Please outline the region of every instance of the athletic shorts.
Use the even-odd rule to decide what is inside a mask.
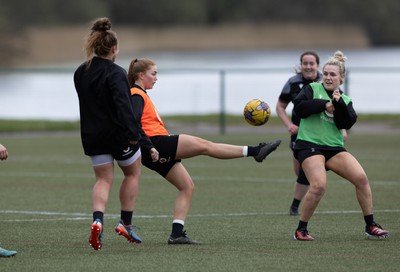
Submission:
[[[309,185],[309,182],[305,175],[305,174],[301,167],[300,166],[299,173],[299,174],[296,181],[297,183],[305,185]],[[295,147],[296,143],[297,134],[293,135],[291,135],[290,142],[290,147],[293,152],[295,151]]]
[[[327,161],[331,158],[337,154],[341,152],[345,152],[346,150],[345,148],[341,147],[340,147],[333,149],[320,149],[313,147],[309,147],[311,148],[300,149],[296,149],[294,153],[295,158],[299,161],[301,165],[306,158],[316,155],[322,155],[325,157],[325,161]]]
[[[290,147],[293,152],[295,149],[297,134],[293,135],[291,135]]]
[[[157,136],[149,138],[159,153],[159,159],[157,162],[153,162],[149,152],[142,152],[142,164],[148,168],[155,171],[165,178],[171,169],[176,163],[182,161],[176,159],[176,155],[179,137],[179,135],[165,135]]]
[[[118,151],[116,151],[112,154],[103,154],[90,156],[92,163],[93,166],[98,166],[110,163],[112,163],[115,159],[120,166],[127,166],[135,162],[141,155],[141,151],[138,144],[134,145],[130,145],[125,149]]]

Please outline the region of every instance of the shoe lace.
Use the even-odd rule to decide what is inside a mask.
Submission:
[[[182,233],[181,237],[182,236],[183,237],[187,237],[186,230],[183,230]]]
[[[372,225],[366,227],[367,229],[367,231],[372,231],[374,227],[381,229],[383,229],[380,225],[374,222],[373,221]]]
[[[375,223],[374,222],[372,226],[378,227],[378,228],[382,229],[382,228],[379,224]]]
[[[140,227],[137,226],[133,224],[128,226],[124,225],[124,227],[129,231],[127,232],[135,231],[132,229],[137,228],[135,229],[140,230]]]

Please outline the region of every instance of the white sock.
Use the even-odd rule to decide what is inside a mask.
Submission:
[[[184,227],[184,220],[179,219],[175,219],[174,218],[173,223],[177,223],[183,225]]]
[[[244,146],[243,149],[243,157],[247,157],[248,153],[248,146]]]

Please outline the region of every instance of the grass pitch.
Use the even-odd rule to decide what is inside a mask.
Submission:
[[[19,251],[15,258],[0,258],[0,271],[279,271],[398,271],[400,240],[400,211],[399,140],[399,134],[351,133],[346,146],[361,162],[369,176],[373,192],[376,220],[391,232],[391,237],[383,241],[365,240],[363,218],[356,200],[353,185],[332,173],[328,173],[328,189],[309,225],[309,230],[316,240],[312,242],[293,241],[293,234],[298,222],[298,217],[288,216],[293,190],[294,180],[288,134],[269,134],[266,126],[263,134],[211,135],[199,135],[210,140],[242,145],[280,138],[284,141],[279,148],[260,164],[249,158],[225,161],[204,157],[197,157],[183,162],[195,181],[196,190],[186,226],[189,236],[205,244],[198,246],[169,246],[166,242],[171,230],[172,208],[176,193],[175,188],[153,172],[143,168],[139,196],[134,214],[134,223],[140,227],[138,234],[144,241],[141,245],[132,245],[113,231],[119,217],[118,190],[122,174],[118,170],[106,213],[103,250],[96,252],[88,245],[91,221],[91,191],[94,179],[89,159],[83,154],[78,134],[1,135],[1,142],[9,149],[9,160],[0,162],[0,247]]]

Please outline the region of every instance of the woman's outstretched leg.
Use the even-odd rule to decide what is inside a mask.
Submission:
[[[256,146],[241,146],[222,143],[216,143],[194,136],[184,134],[180,134],[179,138],[176,157],[178,159],[182,159],[189,158],[200,155],[204,155],[220,159],[231,159],[250,156],[254,157],[256,161],[261,162],[272,152],[281,144],[281,140],[277,140],[272,143],[262,143]]]

